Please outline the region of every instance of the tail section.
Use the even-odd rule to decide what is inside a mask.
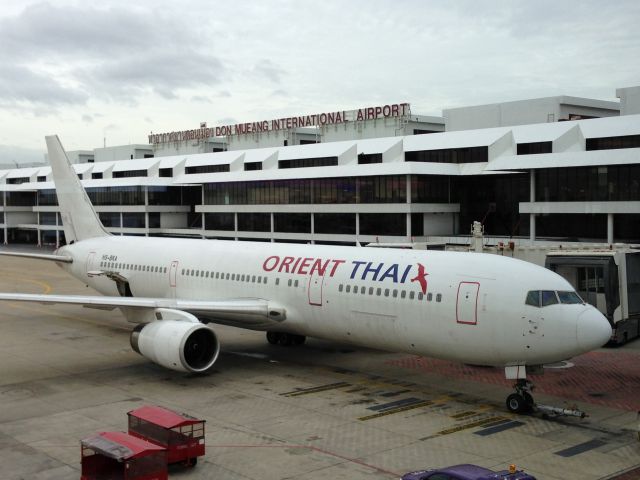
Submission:
[[[48,151],[48,155],[52,170],[52,175],[56,190],[64,230],[67,243],[70,244],[85,239],[110,235],[104,229],[75,171],[72,167],[57,135],[45,137]]]

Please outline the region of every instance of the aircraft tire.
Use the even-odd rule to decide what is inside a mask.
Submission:
[[[269,344],[273,345],[277,345],[279,342],[279,332],[267,331],[266,333],[266,337]]]
[[[290,346],[294,344],[294,335],[287,333],[281,332],[277,334],[278,336],[278,344],[282,346]]]
[[[296,345],[302,345],[304,344],[306,340],[306,336],[302,335],[293,335],[293,344]]]
[[[513,413],[523,413],[528,410],[528,405],[525,398],[519,394],[515,393],[508,396],[506,400],[506,405],[508,410]]]

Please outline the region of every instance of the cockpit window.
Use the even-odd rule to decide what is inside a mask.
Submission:
[[[527,295],[526,302],[527,305],[538,307],[540,306],[540,291],[534,290],[536,291],[529,291]]]
[[[581,304],[585,302],[581,298],[576,292],[572,291],[557,291],[560,303],[565,304]]]
[[[559,303],[555,291],[542,291],[542,307],[546,306]]]

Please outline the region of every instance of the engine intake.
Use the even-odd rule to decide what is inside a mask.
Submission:
[[[154,322],[140,324],[135,327],[130,336],[130,342],[133,350],[155,363],[170,369],[183,372],[203,372],[211,368],[217,359],[220,351],[220,344],[213,330],[200,323],[193,323],[185,321],[165,320],[159,320]]]

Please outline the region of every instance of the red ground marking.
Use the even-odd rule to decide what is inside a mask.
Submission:
[[[640,411],[640,358],[635,352],[607,350],[590,352],[570,360],[575,366],[568,368],[545,368],[545,374],[530,377],[535,386],[535,391],[559,397],[569,401],[577,401],[630,411]],[[389,364],[401,367],[427,371],[445,376],[483,383],[493,384],[510,387],[516,382],[504,379],[504,370],[500,368],[477,367],[424,357],[412,356],[386,362]]]

